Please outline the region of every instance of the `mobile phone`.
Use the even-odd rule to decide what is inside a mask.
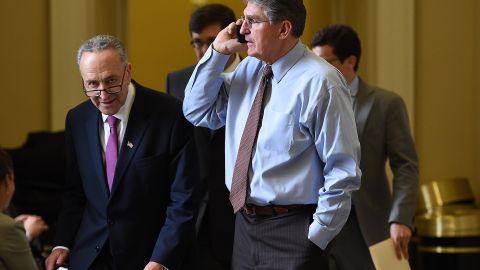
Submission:
[[[241,30],[242,25],[236,25],[236,35],[238,42],[243,43],[247,43],[246,39],[245,41],[245,36],[240,33],[240,28]]]

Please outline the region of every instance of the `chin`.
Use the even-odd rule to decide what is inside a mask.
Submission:
[[[100,112],[101,112],[106,115],[113,115],[117,113],[118,111],[118,109],[114,109],[110,108],[106,109],[107,108],[99,108]]]
[[[259,55],[257,51],[253,50],[248,50],[247,52],[248,56],[254,57],[258,58]]]

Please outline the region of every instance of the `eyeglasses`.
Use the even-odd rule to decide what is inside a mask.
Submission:
[[[245,23],[248,29],[251,29],[253,25],[254,24],[259,23],[270,22],[270,20],[268,20],[260,21],[256,19],[251,17],[241,16],[242,23]]]
[[[215,37],[210,37],[205,41],[199,39],[195,39],[190,42],[190,45],[196,49],[199,49],[205,46],[205,45],[210,46],[210,45],[215,39]]]
[[[120,84],[108,87],[104,89],[89,89],[89,86],[85,87],[85,83],[82,79],[82,84],[85,95],[89,97],[96,97],[100,96],[102,91],[104,91],[108,93],[109,94],[114,94],[118,93],[122,91],[123,81],[124,83],[124,78],[126,71],[127,65],[125,65],[124,71],[122,76],[122,80]]]

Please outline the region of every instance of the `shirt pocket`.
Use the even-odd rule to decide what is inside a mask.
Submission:
[[[263,121],[261,129],[259,134],[258,141],[261,146],[270,151],[286,153],[291,149],[293,142],[293,116],[290,114],[276,110],[273,108],[264,113]]]

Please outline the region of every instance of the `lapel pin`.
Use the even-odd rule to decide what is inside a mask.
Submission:
[[[127,141],[127,145],[129,148],[133,148],[133,143],[129,141]]]

